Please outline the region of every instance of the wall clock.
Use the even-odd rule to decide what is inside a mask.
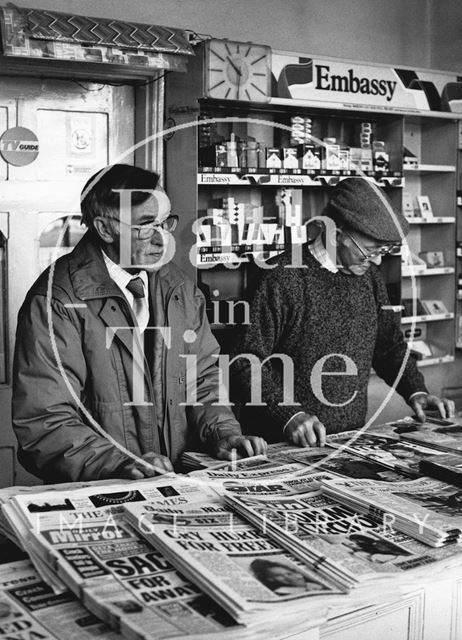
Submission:
[[[271,50],[269,46],[225,40],[212,39],[205,42],[205,93],[208,98],[261,102],[267,102],[270,98],[271,74]]]

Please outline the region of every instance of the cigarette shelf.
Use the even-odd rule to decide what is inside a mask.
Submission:
[[[437,314],[414,316],[404,317],[401,320],[401,324],[408,324],[420,322],[428,322],[449,320],[454,318],[454,313],[450,312]]]
[[[228,168],[206,167],[200,167],[197,177],[197,184],[201,186],[247,186],[318,187],[335,186],[339,181],[356,175],[360,175],[379,187],[403,187],[403,176],[395,172],[385,175],[374,174],[370,172],[366,175],[355,171],[340,172],[330,171],[311,172],[301,169],[273,171],[263,170],[255,170],[243,168],[232,170]]]
[[[428,276],[447,275],[454,274],[454,267],[447,267],[429,268],[416,265],[412,267],[402,266],[402,277],[411,277],[412,275],[415,277]]]

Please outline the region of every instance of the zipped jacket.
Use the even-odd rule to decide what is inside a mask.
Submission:
[[[146,375],[133,356],[136,320],[124,295],[108,274],[100,248],[88,232],[70,254],[60,258],[40,276],[28,293],[19,313],[13,369],[13,425],[19,444],[18,459],[28,471],[48,481],[72,481],[117,477],[117,469],[130,460],[126,452],[140,455],[150,452],[165,453],[175,464],[183,451],[205,447],[212,451],[218,440],[229,435],[241,435],[240,427],[228,406],[223,391],[219,396],[218,345],[211,332],[205,313],[205,301],[202,294],[189,278],[172,263],[149,275],[150,296],[154,313],[154,367],[151,375]]]

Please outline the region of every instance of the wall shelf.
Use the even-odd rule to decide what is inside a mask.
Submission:
[[[416,217],[406,217],[406,219],[410,225],[417,225],[440,224],[453,224],[456,222],[456,218],[452,216],[442,217],[434,217],[430,219],[426,219],[422,217]]]
[[[416,166],[406,166],[406,164],[403,164],[403,171],[406,173],[453,173],[457,170],[455,165],[424,164],[419,164]]]
[[[421,367],[435,365],[446,364],[451,363],[455,361],[455,356],[448,354],[442,356],[422,359],[417,361],[418,366]]]
[[[401,318],[401,324],[413,324],[411,323],[438,321],[449,320],[454,318],[454,313],[450,312],[451,313],[444,313],[428,315],[412,316]]]
[[[450,267],[428,268],[417,265],[412,267],[407,267],[403,266],[402,271],[402,277],[410,277],[413,275],[416,277],[424,276],[428,276],[445,275],[454,274],[454,267]]]

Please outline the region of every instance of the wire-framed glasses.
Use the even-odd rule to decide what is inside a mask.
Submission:
[[[141,240],[148,240],[153,236],[155,232],[159,232],[161,229],[170,232],[174,231],[177,226],[179,218],[175,213],[168,216],[168,217],[161,221],[156,221],[140,225],[132,225],[118,219],[112,218],[118,222],[131,227],[131,229],[137,231],[137,238]]]
[[[399,248],[399,245],[391,244],[386,244],[373,249],[369,251],[362,247],[360,243],[347,231],[344,229],[342,229],[343,233],[351,240],[363,256],[362,260],[363,262],[387,255],[388,254]]]

